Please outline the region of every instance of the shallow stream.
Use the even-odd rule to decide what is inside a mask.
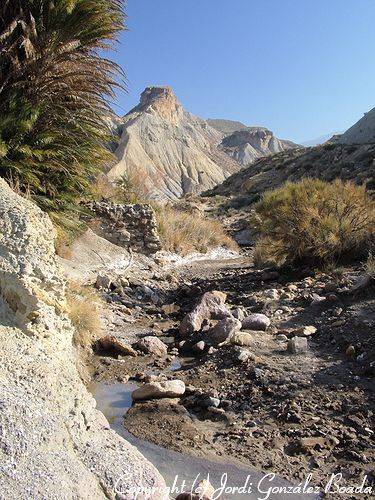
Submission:
[[[314,498],[314,496],[300,493],[289,494],[284,491],[290,486],[288,482],[245,466],[240,466],[228,463],[203,459],[169,450],[149,442],[140,440],[136,438],[126,430],[123,424],[123,416],[132,404],[131,392],[138,387],[135,382],[131,381],[127,383],[92,383],[90,389],[97,402],[97,407],[106,417],[110,423],[111,428],[133,445],[157,468],[164,478],[168,487],[172,488],[174,484],[179,491],[175,490],[171,494],[171,498],[175,498],[181,491],[181,486],[185,483],[184,492],[190,491],[193,484],[197,485],[201,480],[208,477],[210,481],[218,490],[216,499],[219,497],[219,489],[224,485],[228,488],[242,488],[242,490],[227,490],[220,498],[233,499],[280,499],[297,499]],[[276,492],[268,495],[270,488],[277,488]],[[178,361],[170,368],[179,369]]]

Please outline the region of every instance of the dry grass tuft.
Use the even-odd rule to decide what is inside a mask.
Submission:
[[[191,214],[175,210],[169,207],[159,207],[156,211],[158,221],[159,231],[163,247],[166,250],[184,255],[196,251],[204,253],[211,249],[219,246],[235,250],[238,248],[235,242],[228,236],[219,222],[206,218],[202,215],[198,214]]]
[[[254,223],[260,237],[255,248],[255,264],[273,264],[277,265],[303,263],[312,266],[318,266],[357,259],[366,255],[375,233],[375,204],[363,187],[339,180],[329,183],[319,180],[305,179],[296,183],[286,183],[283,187],[266,192],[256,207]]]
[[[90,349],[94,341],[99,338],[102,330],[102,325],[100,316],[101,300],[95,291],[89,287],[85,287],[76,283],[70,283],[67,292],[68,313],[71,321],[75,329],[75,333],[73,341],[76,346],[86,349]]]

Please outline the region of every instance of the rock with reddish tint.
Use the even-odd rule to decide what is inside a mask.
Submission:
[[[238,319],[231,317],[226,317],[218,322],[213,328],[206,332],[205,337],[211,345],[218,345],[226,341],[228,341],[232,338],[234,334],[240,330],[242,325]]]
[[[120,339],[114,336],[106,335],[98,340],[95,345],[96,349],[110,353],[114,355],[133,356],[137,356],[136,351],[129,345]]]
[[[154,336],[146,336],[138,341],[135,345],[135,347],[144,353],[161,357],[167,355],[167,346],[161,340]]]
[[[266,315],[258,313],[254,313],[246,317],[242,322],[242,328],[245,329],[257,331],[264,331],[269,327],[271,322],[270,320]]]
[[[200,331],[204,322],[213,319],[222,319],[231,315],[230,313],[225,305],[226,297],[225,293],[218,291],[213,291],[211,292],[206,292],[202,297],[198,305],[189,313],[185,316],[180,325],[180,334],[183,336],[187,336],[192,333]]]

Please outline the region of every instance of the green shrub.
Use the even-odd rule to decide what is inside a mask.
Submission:
[[[105,116],[109,110],[107,100],[113,96],[119,69],[114,63],[102,57],[99,51],[108,49],[123,26],[122,0],[7,0],[0,5],[0,175],[26,192],[46,211],[61,211],[75,207],[77,198],[88,193],[93,178],[100,167],[112,157],[103,145],[107,142],[109,131]]]
[[[322,265],[347,259],[353,259],[366,255],[371,241],[375,233],[375,207],[374,202],[363,187],[337,180],[331,183],[319,180],[305,179],[296,183],[287,182],[283,187],[264,193],[262,200],[256,205],[254,221],[259,237],[254,254],[256,264],[272,263],[279,265],[286,263],[303,263],[313,265]]]

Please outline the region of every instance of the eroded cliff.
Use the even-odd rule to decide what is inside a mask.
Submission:
[[[29,201],[18,196],[0,178],[0,345],[1,357],[0,380],[0,479],[1,497],[9,499],[56,498],[133,498],[132,488],[140,486],[157,488],[152,498],[160,498],[164,482],[154,467],[133,447],[111,430],[104,416],[95,409],[95,402],[80,380],[75,363],[76,352],[72,345],[73,328],[66,313],[65,286],[54,253],[54,230],[49,217]]]

